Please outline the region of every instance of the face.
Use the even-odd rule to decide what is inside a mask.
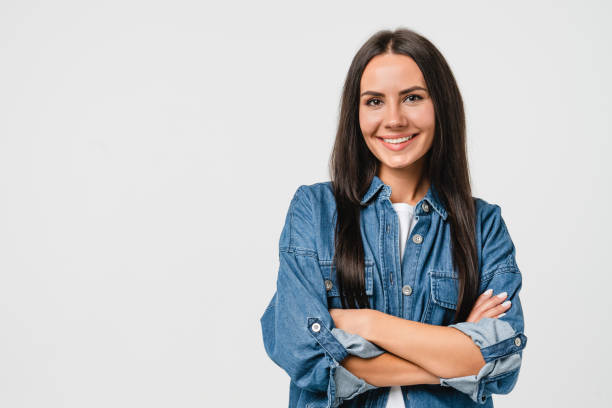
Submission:
[[[433,103],[429,95],[422,73],[412,58],[399,54],[381,54],[371,59],[365,69],[361,78],[359,116],[360,127],[367,146],[380,163],[379,173],[421,169],[425,159],[425,155],[432,146],[435,128],[435,116]]]

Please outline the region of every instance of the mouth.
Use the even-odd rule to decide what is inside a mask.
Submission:
[[[393,136],[377,137],[381,142],[384,146],[391,150],[396,151],[400,150],[412,143],[412,142],[419,134],[418,132],[410,135],[405,135],[407,134]]]

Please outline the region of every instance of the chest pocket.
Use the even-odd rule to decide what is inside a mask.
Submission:
[[[324,279],[324,283],[327,295],[328,304],[328,308],[342,308],[339,290],[338,289],[336,267],[331,260],[319,260]],[[372,307],[373,285],[373,275],[374,261],[371,259],[365,259],[365,292],[370,302],[370,307]]]
[[[459,283],[458,276],[453,272],[429,270],[430,286],[430,294],[427,306],[427,310],[424,316],[424,322],[437,325],[446,325],[450,324],[457,308],[459,287]]]

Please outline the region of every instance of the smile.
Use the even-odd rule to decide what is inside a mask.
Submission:
[[[409,136],[402,137],[386,138],[378,137],[382,144],[389,149],[394,151],[398,151],[409,145],[414,138],[420,134],[416,133]]]
[[[406,137],[389,139],[383,139],[385,142],[390,143],[400,143],[404,142],[413,138],[413,137],[417,134]]]

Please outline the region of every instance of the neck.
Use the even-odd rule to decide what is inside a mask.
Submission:
[[[391,187],[391,194],[390,199],[392,203],[407,203],[414,206],[425,196],[430,186],[430,181],[423,170],[423,166],[419,166],[415,164],[403,169],[396,169],[385,166],[381,166],[378,172],[378,176],[383,182]]]

